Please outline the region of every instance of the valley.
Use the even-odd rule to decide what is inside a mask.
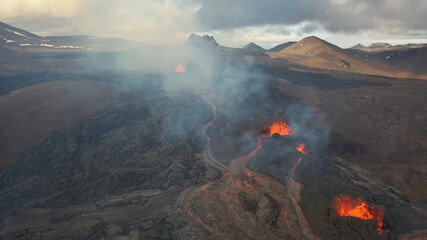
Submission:
[[[115,41],[84,37],[43,37],[6,25],[2,33],[10,42],[0,43],[0,145],[0,235],[2,239],[317,239],[422,239],[426,234],[427,168],[426,115],[427,89],[424,45],[401,47],[385,46],[369,52],[365,47],[342,49],[316,37],[308,37],[298,42],[285,43],[267,51],[252,42],[241,49],[222,46],[211,36],[192,35],[183,43],[176,46],[152,46],[119,40]],[[34,41],[57,40],[55,47],[74,41],[87,47],[66,49],[42,46],[17,46],[30,37]]]

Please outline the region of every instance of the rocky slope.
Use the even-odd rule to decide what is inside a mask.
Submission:
[[[203,234],[182,209],[184,194],[184,190],[205,182],[217,176],[215,171],[207,171],[200,159],[202,142],[199,136],[199,128],[209,116],[206,104],[190,95],[186,101],[172,101],[164,96],[145,94],[141,96],[137,93],[131,98],[128,93],[124,102],[117,103],[92,119],[73,128],[55,133],[41,145],[22,152],[20,160],[1,177],[1,218],[6,220],[1,223],[1,234],[4,239],[35,237],[48,238],[82,238],[91,239],[129,235],[141,238],[180,239],[199,239]],[[177,117],[191,110],[197,109],[197,113],[191,115],[191,123]],[[28,227],[38,221],[37,226]]]

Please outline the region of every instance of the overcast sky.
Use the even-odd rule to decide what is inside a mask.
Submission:
[[[359,43],[367,45],[373,42],[388,42],[393,44],[413,42],[427,42],[427,0],[0,0],[0,21],[4,22],[40,35],[93,35],[107,37],[118,37],[155,44],[177,44],[183,42],[192,33],[210,33],[222,45],[236,47],[240,47],[249,42],[254,42],[266,48],[288,41],[295,41],[312,34],[343,47],[349,47]]]

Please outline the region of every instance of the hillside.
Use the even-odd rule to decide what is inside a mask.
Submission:
[[[383,58],[374,54],[365,53],[350,49],[342,49],[332,44],[313,36],[304,39],[278,52],[268,52],[269,56],[273,58],[281,58],[289,60],[292,62],[306,66],[324,69],[358,73],[363,74],[388,76],[393,77],[404,77],[427,78],[424,71],[419,69],[416,71],[413,69],[403,67],[409,65],[388,61],[384,61],[387,56]],[[405,62],[418,62],[422,51],[419,51],[409,57],[413,60],[406,59]],[[400,67],[397,65],[403,65]]]
[[[15,91],[7,95],[0,97],[0,112],[5,113],[0,119],[0,131],[4,135],[0,140],[2,147],[0,151],[0,173],[12,164],[15,159],[16,151],[22,148],[39,144],[50,135],[52,131],[72,126],[77,123],[92,116],[92,115],[108,105],[113,97],[118,93],[118,89],[110,84],[91,81],[69,81],[67,82],[56,81],[23,88]]]
[[[268,50],[268,51],[273,52],[278,52],[296,43],[297,42],[291,41],[289,42],[283,43],[276,46]]]
[[[268,53],[272,57],[289,59],[294,62],[304,65],[317,68],[346,71],[368,74],[373,74],[380,75],[384,72],[374,68],[363,62],[358,58],[356,53],[344,50],[338,47],[316,37],[312,36],[306,38],[279,52],[275,53]]]
[[[371,54],[371,58],[378,62],[378,64],[387,65],[391,70],[398,71],[402,73],[407,72],[410,74],[415,74],[419,76],[425,76],[422,78],[426,78],[427,72],[427,47],[423,47],[421,48],[413,48],[405,50],[399,50],[385,51]]]

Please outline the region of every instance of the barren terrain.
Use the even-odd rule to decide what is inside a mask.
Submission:
[[[423,81],[411,80],[387,80],[393,86],[372,87],[364,86],[359,88],[341,89],[303,89],[295,88],[283,90],[288,94],[302,99],[324,117],[331,127],[331,151],[338,156],[344,157],[348,161],[359,165],[374,172],[385,179],[389,184],[404,191],[407,196],[413,199],[427,200],[427,193],[424,189],[427,184],[427,172],[425,160],[427,156],[427,144],[425,136],[427,129],[425,123],[427,119],[427,110],[424,105],[427,100],[425,93],[427,89],[427,83]]]
[[[329,57],[341,66],[327,70],[283,58],[273,58],[260,51],[227,48],[216,43],[213,37],[192,35],[183,45],[135,49],[131,52],[105,53],[37,53],[17,55],[35,68],[25,72],[26,65],[11,61],[17,68],[0,77],[0,146],[0,237],[6,239],[320,239],[415,239],[426,235],[427,183],[426,101],[427,81],[420,79],[394,78],[359,74],[367,66],[345,60],[327,49],[319,57]],[[351,202],[363,203],[361,213],[354,210],[342,211],[337,207],[337,199],[347,199]],[[34,72],[40,65],[62,63],[67,67]],[[345,70],[347,63],[356,68],[354,73]],[[175,49],[178,56],[170,57],[170,51]]]
[[[2,135],[0,142],[1,147],[0,154],[0,171],[4,171],[16,158],[16,154],[19,149],[39,144],[55,130],[69,127],[83,120],[87,119],[110,103],[111,99],[117,94],[118,89],[112,85],[105,83],[86,81],[69,81],[67,82],[56,81],[20,89],[12,92],[0,98],[0,112],[2,112],[0,119],[0,131]]]

